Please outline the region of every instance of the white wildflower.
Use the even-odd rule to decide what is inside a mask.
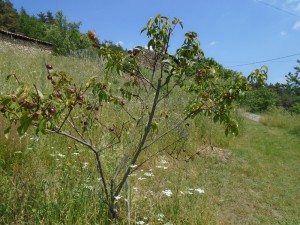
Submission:
[[[23,152],[19,151],[17,151],[13,153],[17,154],[21,154]]]
[[[57,156],[63,158],[67,157],[63,154],[59,153],[58,153]]]
[[[83,187],[90,190],[93,190],[93,186],[91,185],[83,184]]]
[[[123,197],[119,195],[118,196],[114,196],[115,200],[117,200],[117,201],[121,199]]]
[[[145,180],[147,178],[141,177],[139,177],[138,180]]]
[[[137,225],[141,225],[145,224],[145,222],[141,220],[142,221],[137,221],[136,223]]]
[[[131,165],[128,167],[132,168],[136,168],[138,166],[136,165]]]
[[[150,172],[145,172],[144,175],[148,177],[154,176],[154,174]]]
[[[75,152],[75,153],[72,154],[75,155],[76,155],[76,156],[80,154],[79,152]]]
[[[195,189],[195,191],[199,193],[201,193],[199,194],[205,193],[203,189],[199,188]]]
[[[137,174],[135,173],[131,173],[131,174],[127,176],[137,176]]]
[[[29,139],[32,141],[37,141],[35,142],[39,141],[39,137],[35,136],[34,136]]]
[[[157,168],[162,169],[166,169],[165,170],[169,168],[164,166],[159,165],[157,166],[155,167]]]
[[[167,164],[169,163],[165,160],[163,158],[160,162],[160,164]]]
[[[135,191],[138,191],[138,188],[137,187],[133,187],[134,192]]]
[[[87,168],[87,167],[89,163],[88,162],[84,162],[82,168]]]
[[[171,190],[169,189],[162,191],[163,194],[169,197],[173,194]]]
[[[154,192],[151,190],[147,190],[147,192],[145,193],[152,195],[154,195]]]
[[[156,216],[158,217],[158,221],[163,221],[164,215],[165,214],[160,213]]]

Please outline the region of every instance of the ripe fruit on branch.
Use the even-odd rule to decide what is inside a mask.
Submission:
[[[89,31],[88,34],[89,39],[92,41],[96,41],[97,40],[97,36],[95,31]]]
[[[15,102],[17,101],[17,96],[16,95],[12,95],[11,98],[12,101]]]
[[[203,98],[208,98],[209,96],[210,95],[206,92],[202,93],[202,95]]]
[[[62,94],[59,92],[55,93],[52,95],[58,98],[61,99],[62,99]]]
[[[76,89],[75,88],[71,88],[70,90],[69,88],[69,93],[72,94],[76,93]]]
[[[139,53],[139,49],[135,48],[132,50],[132,54],[135,56]]]
[[[190,32],[185,35],[187,36],[189,40],[191,40],[197,37],[196,33],[192,32]]]
[[[130,59],[131,58],[135,58],[138,54],[140,51],[139,49],[135,48],[133,49],[128,51]]]
[[[21,99],[19,102],[20,105],[23,105],[27,103],[26,99]]]
[[[84,95],[79,95],[78,94],[77,99],[82,101],[84,97],[82,96]]]
[[[3,107],[3,109],[2,107],[0,111],[3,113],[7,112],[9,110],[5,107]]]
[[[53,67],[51,64],[47,64],[46,67],[49,71],[50,70],[54,68]]]
[[[31,102],[27,102],[26,105],[28,109],[31,109],[37,105]]]
[[[50,75],[48,75],[47,78],[48,80],[52,80],[52,76]]]
[[[56,109],[53,107],[52,107],[48,109],[48,111],[51,115],[52,114],[56,113]]]
[[[40,113],[36,112],[34,112],[33,116],[32,116],[34,120],[38,120],[42,118],[42,115]]]

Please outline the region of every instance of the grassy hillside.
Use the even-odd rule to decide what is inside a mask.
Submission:
[[[213,141],[216,147],[212,152],[208,147],[210,128],[210,122],[201,116],[189,125],[190,141],[184,146],[189,154],[181,154],[177,160],[166,154],[161,154],[138,170],[130,178],[129,183],[131,224],[300,224],[299,206],[300,202],[300,158],[299,117],[292,117],[280,113],[267,115],[261,124],[244,119],[237,113],[236,117],[240,122],[242,131],[240,137],[225,137],[221,126],[215,124]],[[1,131],[0,136],[0,224],[104,224],[107,211],[97,196],[98,185],[93,158],[89,151],[81,146],[57,136],[35,136],[32,131],[20,140],[14,132],[7,141]],[[19,56],[13,53],[0,53],[0,83],[5,83],[5,76],[13,72],[24,80],[34,83],[47,89],[45,63],[50,63],[72,75],[74,80],[81,82],[89,76],[104,76],[101,65],[94,61],[82,59],[49,56],[31,57]],[[13,90],[14,86],[2,85],[0,91],[2,93]],[[0,117],[0,131],[5,130],[5,121]],[[122,195],[118,201],[122,204],[126,203],[126,196]],[[280,126],[273,121],[285,121],[286,126]],[[123,209],[122,214],[126,219],[126,214]],[[124,224],[129,224],[125,219]]]

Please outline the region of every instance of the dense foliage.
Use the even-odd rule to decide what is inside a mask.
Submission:
[[[269,84],[263,87],[259,87],[256,83],[252,83],[252,87],[254,90],[247,95],[241,102],[242,105],[252,112],[265,112],[275,107],[282,108],[287,111],[293,114],[300,114],[300,66],[294,67],[295,71],[294,73],[289,72],[286,76],[286,83],[282,84],[283,83]],[[300,63],[299,59],[296,63]]]
[[[0,28],[2,27],[12,32],[15,32],[19,30],[19,27],[18,14],[16,9],[14,9],[12,3],[6,0],[5,1],[1,0],[0,1]]]
[[[296,114],[300,114],[300,67],[298,66],[294,66],[295,72],[293,73],[289,72],[285,77],[286,77],[286,84],[280,84],[278,83],[274,85],[270,85],[269,88],[273,89],[277,92],[279,99],[279,106],[280,106],[289,111]],[[300,60],[298,60],[297,63],[300,64]]]

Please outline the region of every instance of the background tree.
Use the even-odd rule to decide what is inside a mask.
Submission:
[[[54,24],[49,27],[46,31],[46,40],[53,44],[54,49],[55,53],[65,55],[69,54],[72,50],[89,48],[90,44],[88,38],[85,34],[81,34],[79,30],[81,23],[74,23],[76,22],[70,23],[68,22],[62,11],[58,11],[55,16],[54,23]]]
[[[41,40],[46,41],[47,41],[46,34],[46,30],[49,29],[47,24],[41,22],[40,19],[36,18],[35,16],[31,16],[27,14],[26,10],[22,7],[19,16],[19,21],[20,27],[19,31],[26,36]]]
[[[38,20],[42,23],[47,23],[47,16],[42,12],[41,12],[37,14],[38,18]]]
[[[289,108],[291,112],[296,114],[300,114],[300,68],[299,66],[295,66],[297,67],[294,67],[295,71],[293,75],[291,72],[287,75],[286,76],[286,90],[289,95],[290,99],[290,106]],[[296,62],[300,64],[300,60],[299,60]]]
[[[16,10],[15,8],[14,10],[13,4],[8,0],[2,1],[4,0],[0,0],[0,27],[4,28],[12,32],[17,32],[19,29],[19,25],[18,14]]]
[[[278,99],[278,107],[282,107],[286,110],[299,115],[300,111],[300,67],[296,66],[295,68],[294,66],[295,72],[296,73],[289,73],[285,76],[286,78],[286,83],[282,84],[283,83],[276,83],[275,85],[271,84],[267,86],[270,90],[272,90],[277,93]],[[300,59],[296,62],[300,63]]]
[[[250,92],[246,95],[244,99],[241,100],[241,104],[246,107],[246,109],[253,113],[261,112],[265,112],[274,107],[278,104],[278,95],[273,90],[268,88],[269,87],[261,87],[259,88],[254,90]]]

